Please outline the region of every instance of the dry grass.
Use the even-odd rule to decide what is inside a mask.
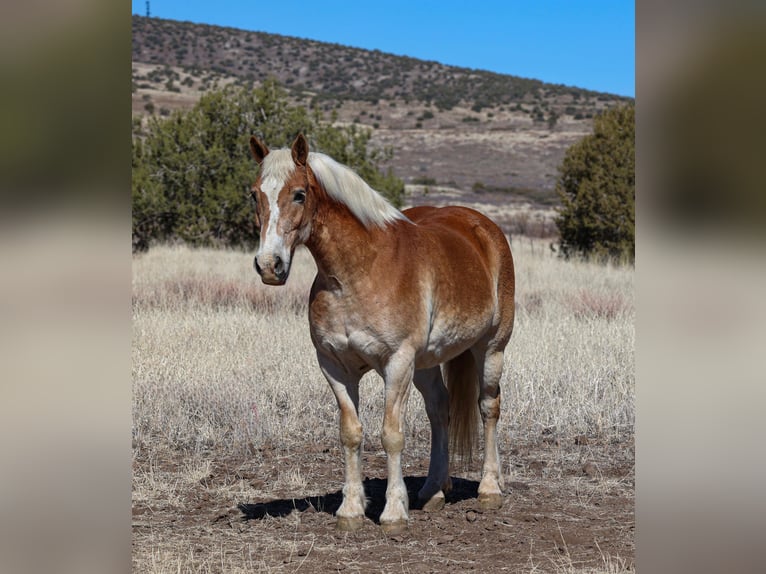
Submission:
[[[548,563],[535,564],[533,559],[530,561],[529,574],[539,574],[551,572],[557,574],[631,574],[635,573],[635,566],[632,560],[627,560],[617,556],[605,555],[602,553],[602,564],[595,566],[584,566],[576,564],[572,559],[568,552],[564,543],[561,551],[553,558],[549,559]]]
[[[319,371],[308,331],[306,304],[315,269],[308,252],[298,251],[289,283],[281,288],[263,286],[252,268],[252,254],[235,251],[193,250],[183,247],[159,247],[133,259],[133,317],[134,443],[138,449],[172,448],[186,452],[251,450],[267,444],[279,448],[320,441],[332,444],[337,440],[336,403]],[[514,241],[517,281],[517,323],[506,354],[506,368],[502,381],[504,401],[500,439],[507,444],[554,428],[557,436],[587,435],[610,438],[632,433],[634,420],[634,317],[632,268],[560,260],[542,241]],[[367,440],[378,444],[382,412],[382,382],[372,373],[363,379],[361,410]],[[428,450],[429,430],[420,396],[413,392],[407,416],[409,448]]]

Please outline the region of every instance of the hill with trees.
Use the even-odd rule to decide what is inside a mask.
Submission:
[[[132,84],[134,117],[167,116],[176,109],[191,109],[204,94],[230,84],[252,89],[272,77],[282,85],[292,103],[323,114],[324,119],[339,125],[360,125],[372,130],[370,146],[394,151],[389,165],[408,185],[427,180],[440,184],[431,193],[444,186],[466,192],[476,186],[486,189],[523,190],[546,193],[548,200],[556,201],[555,186],[558,166],[567,147],[591,131],[594,115],[632,99],[524,78],[424,61],[397,55],[279,35],[133,15]]]
[[[458,67],[380,52],[268,33],[144,17],[133,15],[133,61],[183,68],[198,78],[189,81],[203,86],[215,77],[233,77],[243,84],[260,82],[266,77],[273,77],[294,94],[311,96],[315,103],[354,100],[374,103],[382,99],[432,104],[439,110],[449,110],[462,103],[477,112],[487,108],[537,102],[539,109],[534,112],[547,119],[553,113],[585,116],[596,111],[595,101],[623,101],[621,97],[509,75]]]

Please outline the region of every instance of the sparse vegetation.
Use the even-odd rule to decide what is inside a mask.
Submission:
[[[515,186],[508,186],[504,187],[488,185],[481,181],[475,181],[472,186],[472,191],[479,193],[487,192],[507,194],[511,197],[517,200],[522,200],[538,207],[551,207],[559,205],[559,200],[556,193],[552,190],[527,188]]]

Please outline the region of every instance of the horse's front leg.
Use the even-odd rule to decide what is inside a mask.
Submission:
[[[338,529],[346,531],[355,530],[362,526],[365,513],[366,501],[361,476],[361,448],[363,435],[361,423],[358,416],[359,392],[359,376],[349,372],[341,365],[318,353],[319,365],[335,396],[340,410],[340,439],[344,451],[345,465],[345,481],[343,489],[343,502],[336,513]]]
[[[387,465],[388,477],[385,506],[380,518],[381,526],[388,532],[397,532],[406,528],[409,504],[407,491],[402,475],[401,456],[404,446],[404,434],[402,414],[405,408],[414,374],[414,354],[406,349],[400,349],[390,360],[383,373],[385,384],[385,409],[382,433],[382,443],[387,455]]]

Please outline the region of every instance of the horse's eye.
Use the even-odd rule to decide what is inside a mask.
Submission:
[[[303,204],[305,202],[306,194],[305,190],[301,189],[298,189],[294,191],[294,195],[293,200],[295,203]]]

